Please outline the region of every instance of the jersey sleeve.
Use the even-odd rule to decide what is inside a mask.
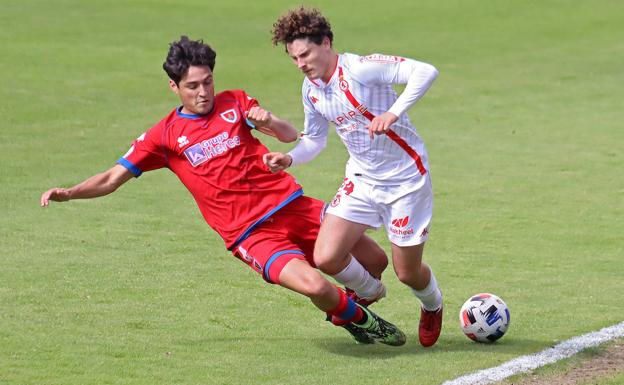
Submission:
[[[288,153],[291,157],[292,162],[291,165],[294,166],[300,164],[306,163],[312,160],[319,155],[326,146],[327,142],[327,137],[312,137],[303,135],[297,145],[290,151]]]
[[[127,153],[120,158],[116,163],[123,166],[133,173],[136,177],[140,176],[143,172],[165,167],[167,166],[166,154],[162,144],[162,126],[160,123],[144,133],[135,140]]]
[[[249,95],[244,91],[241,91],[241,94],[240,101],[242,109],[243,117],[245,118],[245,122],[248,126],[252,128],[256,128],[254,124],[246,118],[246,116],[248,112],[251,108],[255,106],[259,106],[259,102],[253,97]]]
[[[328,137],[328,132],[329,122],[314,107],[314,103],[311,99],[310,94],[310,89],[305,82],[302,88],[302,101],[304,112],[304,129],[302,135],[317,138]]]
[[[371,85],[396,84],[405,84],[406,86],[404,90],[388,111],[399,117],[426,93],[438,75],[438,71],[433,65],[408,58],[379,54],[373,54],[363,57],[359,57],[356,63],[354,63],[352,71],[357,79],[363,83]]]
[[[302,89],[302,100],[304,111],[304,130],[301,139],[293,149],[287,153],[291,156],[293,166],[311,161],[326,147],[329,123],[314,107],[314,103],[309,94],[310,89],[308,89],[305,80]]]

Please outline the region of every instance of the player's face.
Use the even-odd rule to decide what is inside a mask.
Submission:
[[[320,45],[316,44],[307,38],[297,39],[290,43],[286,43],[286,48],[293,62],[309,79],[314,80],[319,78],[325,81],[329,80],[334,69],[335,57],[329,38],[326,37]]]
[[[182,113],[203,115],[208,113],[212,110],[214,103],[214,85],[212,72],[208,66],[190,66],[186,74],[177,85],[170,79],[170,87],[179,97],[182,103]]]

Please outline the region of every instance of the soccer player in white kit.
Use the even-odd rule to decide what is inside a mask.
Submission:
[[[273,40],[274,45],[283,43],[294,64],[305,74],[302,89],[305,123],[302,137],[297,146],[288,153],[268,153],[263,159],[273,172],[310,161],[326,147],[329,123],[333,123],[349,154],[344,181],[329,206],[315,246],[314,259],[319,268],[347,286],[357,280],[361,267],[349,265],[348,251],[369,227],[377,228],[384,224],[391,244],[394,269],[400,281],[407,285],[422,303],[419,327],[419,341],[424,347],[432,346],[438,339],[442,324],[442,296],[431,268],[422,259],[425,241],[428,237],[432,215],[433,199],[427,152],[422,140],[408,118],[406,111],[426,93],[439,72],[432,65],[403,57],[378,54],[363,56],[348,53],[338,54],[332,49],[333,34],[329,23],[318,10],[301,7],[285,13],[274,23]],[[405,84],[405,90],[399,95],[392,89],[392,84]]]

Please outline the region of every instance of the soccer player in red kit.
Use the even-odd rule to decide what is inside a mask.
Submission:
[[[41,195],[41,205],[46,206],[52,201],[93,198],[109,194],[134,177],[139,177],[143,172],[169,167],[192,194],[205,220],[223,239],[228,250],[259,273],[269,283],[277,284],[306,296],[322,311],[347,323],[349,331],[361,342],[379,342],[391,345],[403,345],[406,337],[398,328],[357,303],[325,278],[314,267],[312,256],[324,208],[323,202],[303,195],[302,187],[286,172],[271,173],[264,164],[262,157],[269,151],[252,133],[252,128],[286,142],[297,140],[297,133],[292,125],[260,107],[257,101],[241,90],[225,91],[215,94],[213,74],[216,53],[200,40],[194,41],[182,36],[180,40],[172,43],[163,68],[168,74],[170,87],[179,97],[182,104],[136,140],[128,152],[109,170],[93,176],[70,188],[52,188]],[[364,236],[352,250],[370,265],[385,259],[383,252],[370,238]],[[376,278],[366,273],[367,287],[384,288]],[[375,268],[379,276],[385,265]]]

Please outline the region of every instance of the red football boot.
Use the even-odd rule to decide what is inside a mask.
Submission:
[[[437,311],[428,311],[421,307],[421,315],[419,325],[419,340],[422,346],[427,347],[433,346],[438,339],[441,332],[443,313],[443,307],[441,306]]]

